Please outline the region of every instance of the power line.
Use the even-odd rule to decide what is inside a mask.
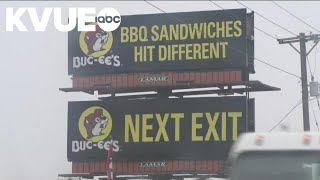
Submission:
[[[282,69],[265,62],[257,58],[253,57],[255,59],[260,62],[278,70],[293,76],[299,78],[300,80],[300,77],[296,75]],[[282,122],[283,122],[288,115],[297,107],[302,103],[302,100],[300,100],[283,118],[272,128],[268,131],[270,132],[275,128]],[[295,34],[279,25],[273,22],[256,12],[256,14],[257,14],[270,22],[287,31],[295,35]],[[143,0],[147,3],[157,9],[161,11],[162,12],[167,14],[167,12],[166,12],[160,8],[145,0]],[[230,48],[235,50],[243,54],[247,54],[246,53],[241,51],[241,50],[231,47],[233,46],[228,45]],[[210,0],[209,1],[222,9],[223,9],[222,7],[215,3]],[[253,10],[248,7],[237,1],[238,3],[251,10],[252,12]],[[178,19],[174,16],[171,17],[173,17],[180,21],[180,22],[182,21]],[[320,111],[320,107],[319,102],[318,100],[318,105]],[[319,130],[318,124],[317,121],[316,123]],[[309,67],[310,69],[310,65],[309,63]],[[269,36],[273,37],[272,35]],[[310,101],[314,99],[309,100]],[[260,31],[263,32],[265,31]],[[260,30],[259,28],[258,30]]]
[[[259,59],[252,56],[249,57],[253,58],[259,62],[260,62],[271,67],[288,74],[297,78],[301,79],[300,77],[283,69],[280,68],[273,65],[271,65],[271,64]],[[155,5],[151,3],[146,0],[143,0],[147,3],[153,7],[161,11],[162,12],[167,14],[168,13]],[[227,46],[234,50],[244,55],[247,55],[247,53],[240,50],[229,45]],[[180,22],[184,22],[174,16],[170,16],[172,17],[179,21]]]
[[[259,31],[272,38],[276,40],[277,40],[277,38],[266,32],[259,28],[255,26],[254,28]]]
[[[224,10],[224,8],[219,5],[211,0],[209,0],[209,1],[218,7]]]
[[[274,36],[270,34],[255,26],[254,27],[255,29],[272,38],[276,40],[278,39]],[[226,10],[224,8],[211,0],[208,1],[210,2],[216,6],[223,10]],[[230,13],[228,14],[230,14],[235,17],[236,17],[234,14]]]
[[[320,108],[319,97],[317,97],[317,104],[320,112]]]
[[[174,16],[170,15],[165,11],[155,5],[151,3],[146,0],[144,0],[144,1],[153,7],[164,13],[169,16],[174,18],[175,19],[180,22],[183,22],[181,20]]]
[[[312,82],[314,79],[314,75],[313,75],[311,70],[310,61],[308,57],[309,56],[306,56],[309,69],[311,76],[311,78]]]
[[[259,59],[255,58],[256,60],[271,67],[283,72],[286,73],[290,75],[298,78],[301,79],[301,77],[297,75],[294,74],[282,69],[272,65]]]
[[[292,111],[299,106],[302,102],[302,99],[300,99],[298,103],[283,117],[276,125],[271,128],[268,132],[270,132],[275,129],[278,125],[284,121],[286,117],[292,113],[290,112],[294,112]],[[313,98],[313,99],[308,100],[311,101],[317,98]],[[320,109],[320,106],[319,107]]]
[[[275,2],[274,1],[270,1],[272,2],[280,8],[288,13],[293,16],[293,17],[297,19],[306,25],[314,29],[319,32],[320,32],[320,31],[316,29],[309,24],[304,21],[300,18],[296,16],[292,13],[287,10],[286,9]],[[312,46],[309,42],[307,43]]]
[[[271,67],[288,74],[290,75],[298,78],[301,79],[300,77],[294,74],[277,67],[272,65],[257,58],[253,57],[251,57],[258,61]],[[286,116],[279,121],[269,132],[270,132],[276,127],[283,121],[284,121],[287,116],[298,106],[301,104],[302,100],[300,100],[290,111],[290,112],[286,114]],[[160,8],[154,5],[146,0],[143,0],[147,3],[157,9],[164,13],[168,13],[166,12]],[[233,46],[228,45],[230,48],[235,50],[241,53],[246,55],[246,53],[238,49],[231,47]],[[217,5],[219,7],[223,9],[221,6]],[[176,18],[178,20],[181,22],[182,21]],[[209,0],[209,1],[213,3],[213,2]],[[247,8],[251,10],[251,9],[247,7]],[[237,2],[239,3],[238,0]],[[320,109],[320,106],[319,107]]]
[[[319,133],[319,128],[317,119],[316,118],[314,110],[313,105],[310,101],[310,97],[309,100],[313,114],[315,123]]]
[[[165,11],[158,7],[154,5],[146,0],[144,0],[145,2],[157,9],[163,12],[163,13],[167,13]]]
[[[263,61],[254,57],[253,58],[260,62],[276,69],[288,74],[296,77],[300,79],[300,77],[294,74],[289,72],[277,67]],[[254,28],[260,31],[261,32],[262,32],[272,38],[277,40],[277,38],[264,31],[260,29],[255,26]],[[226,10],[223,7],[216,3],[211,0],[208,1],[210,2],[216,6],[222,9],[222,10]],[[235,17],[235,15],[231,13],[228,14],[230,14]]]
[[[285,28],[282,26],[272,21],[259,13],[250,8],[244,4],[238,1],[238,0],[234,0],[239,4],[242,5],[242,6],[247,8],[254,12],[256,13],[254,14],[256,14],[269,22],[278,27],[294,35],[295,36],[296,36],[298,35],[294,33],[286,28]],[[312,46],[309,42],[307,43]],[[276,39],[277,41],[277,38]]]
[[[308,23],[303,20],[292,13],[283,7],[281,6],[277,3],[273,1],[270,1],[280,8],[289,14],[297,19],[304,24],[319,32],[320,32],[319,30],[312,26]]]
[[[254,13],[256,14],[269,22],[282,29],[290,33],[291,34],[295,35],[296,36],[298,35],[296,34],[280,25],[272,21],[259,13],[253,10],[247,6],[237,0],[235,0],[236,2],[245,7],[251,10],[252,11],[256,12]]]
[[[283,117],[276,125],[271,128],[268,132],[270,132],[274,129],[281,123],[283,122],[288,115],[292,112],[294,112],[292,111],[302,103],[302,99],[300,99],[298,103]]]
[[[317,46],[314,48],[316,48],[315,51],[315,65],[313,75],[316,76],[317,62],[317,57],[316,59],[317,55]]]

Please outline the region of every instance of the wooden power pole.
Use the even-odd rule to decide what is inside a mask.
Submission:
[[[309,54],[318,43],[319,42],[320,34],[311,35],[307,36],[306,37],[304,33],[300,33],[299,36],[290,38],[278,39],[279,44],[288,44],[292,47],[300,54],[301,66],[301,73],[302,91],[302,95],[303,113],[303,117],[304,131],[310,131],[309,112],[309,108],[308,104],[309,100],[308,95],[308,90],[307,69],[307,57]],[[314,41],[315,43],[312,48],[308,51],[308,54],[306,51],[306,42],[308,42],[309,41]],[[300,42],[300,51],[291,44],[296,42]]]

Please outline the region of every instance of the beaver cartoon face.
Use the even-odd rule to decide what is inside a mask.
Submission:
[[[109,34],[103,30],[98,26],[96,26],[96,31],[91,32],[87,32],[85,35],[85,41],[87,45],[88,49],[88,53],[89,55],[95,52],[104,50],[103,47],[107,42],[108,40]]]
[[[86,129],[87,133],[87,139],[89,139],[95,136],[103,135],[102,130],[106,128],[108,122],[108,118],[103,115],[103,110],[101,109],[96,109],[93,113],[89,115],[85,118],[84,125]]]

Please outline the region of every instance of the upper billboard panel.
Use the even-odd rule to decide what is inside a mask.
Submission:
[[[247,43],[246,37],[247,26],[246,9],[236,9],[232,10],[191,12],[156,14],[125,16],[121,16],[121,24],[117,30],[110,32],[106,32],[97,26],[95,32],[80,32],[75,30],[70,32],[68,36],[69,60],[69,74],[80,75],[110,74],[121,73],[161,72],[176,71],[197,71],[202,70],[243,68],[247,67],[246,55]]]

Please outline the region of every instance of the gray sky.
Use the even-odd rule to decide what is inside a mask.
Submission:
[[[96,97],[78,93],[69,93],[59,92],[58,87],[71,87],[71,81],[67,74],[67,33],[57,32],[51,23],[46,32],[41,33],[29,32],[5,32],[5,7],[13,7],[95,7],[99,8],[112,7],[118,10],[121,15],[157,13],[162,13],[143,1],[128,2],[121,1],[118,2],[0,2],[0,49],[1,54],[0,65],[0,80],[1,84],[0,97],[0,113],[1,117],[0,134],[0,179],[15,180],[21,179],[28,180],[56,179],[58,173],[71,173],[71,163],[67,162],[66,150],[67,130],[67,102],[73,100],[95,99]],[[250,95],[256,98],[256,130],[260,132],[269,131],[301,98],[301,86],[299,79],[255,61],[256,73],[249,78],[253,80],[258,80],[273,86],[280,87],[283,91],[254,93]],[[255,30],[255,49],[256,57],[300,76],[300,62],[299,55],[288,45],[280,45],[275,40]],[[276,6],[271,2],[256,2],[243,2],[254,10],[297,34],[301,32],[310,33],[308,32],[318,33],[307,26],[298,21]],[[320,29],[319,13],[320,2],[294,1],[278,3],[316,28]],[[194,2],[177,1],[173,2],[161,1],[152,3],[168,12],[198,11],[205,10],[216,10],[220,9],[208,1]],[[254,25],[279,38],[292,37],[289,33],[275,26],[256,15]],[[285,121],[291,131],[302,131],[302,109],[300,105]],[[320,52],[315,49],[309,56],[312,71],[316,72],[315,79],[319,82],[320,61],[315,70],[315,61],[319,61]],[[315,100],[310,107],[310,122],[312,131],[316,131],[315,121],[311,109],[314,108],[317,119],[320,120],[320,113]],[[226,2],[216,2],[226,9],[243,7],[233,0]]]

